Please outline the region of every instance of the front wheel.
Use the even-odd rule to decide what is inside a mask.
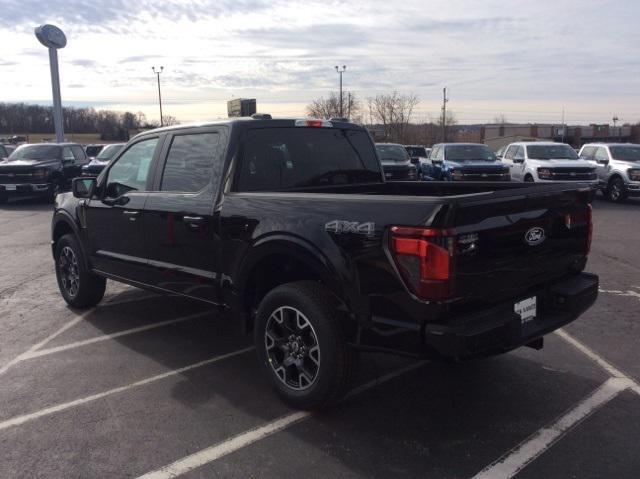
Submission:
[[[335,305],[336,299],[320,284],[305,281],[282,285],[271,291],[261,302],[257,312],[254,338],[259,361],[263,371],[282,400],[294,407],[304,409],[316,409],[333,403],[340,399],[351,382],[354,364],[354,353],[347,344],[344,330]]]
[[[64,299],[70,306],[78,308],[86,308],[94,306],[100,302],[104,295],[106,286],[105,278],[95,275],[87,269],[79,243],[74,235],[68,234],[59,239],[56,246],[56,277],[60,291]]]
[[[524,181],[527,182],[534,182],[534,180],[533,176],[529,175],[526,175]]]
[[[613,202],[620,203],[625,201],[627,197],[627,194],[624,182],[621,178],[614,178],[609,184],[607,190],[606,195],[609,200]]]

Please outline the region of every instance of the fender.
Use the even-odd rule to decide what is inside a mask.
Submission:
[[[243,311],[244,307],[242,299],[253,269],[260,261],[269,256],[276,255],[290,256],[309,267],[312,272],[321,279],[324,284],[339,298],[343,301],[348,300],[339,280],[339,274],[329,259],[313,244],[295,235],[278,233],[263,236],[255,240],[234,276],[232,288],[236,293],[236,305],[239,311]]]
[[[78,240],[81,249],[84,262],[87,269],[91,269],[91,266],[89,262],[89,258],[85,247],[84,240],[80,227],[76,219],[66,210],[62,209],[58,209],[54,214],[52,219],[51,234],[51,243],[52,253],[55,262],[55,238],[54,236],[56,227],[61,223],[63,223],[70,228]]]

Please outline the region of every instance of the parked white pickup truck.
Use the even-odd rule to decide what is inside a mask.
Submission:
[[[581,159],[573,148],[566,144],[550,142],[520,142],[510,144],[506,150],[502,162],[509,167],[512,180],[529,182],[576,181],[597,185],[598,181],[596,170],[596,166],[593,162]]]

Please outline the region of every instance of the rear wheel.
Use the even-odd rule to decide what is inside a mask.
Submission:
[[[609,182],[606,194],[607,197],[610,201],[618,203],[625,201],[627,197],[627,193],[624,182],[621,178],[617,177]]]
[[[106,284],[105,278],[93,274],[87,268],[78,242],[74,235],[68,233],[58,240],[56,247],[56,277],[60,291],[64,299],[70,306],[78,308],[86,308],[94,306],[99,303],[104,295]]]
[[[324,287],[316,283],[306,281],[281,285],[270,292],[262,301],[257,312],[254,339],[260,364],[275,390],[284,401],[294,407],[304,409],[316,409],[333,403],[342,397],[352,379],[355,354],[347,344],[346,337],[335,306],[336,300]]]

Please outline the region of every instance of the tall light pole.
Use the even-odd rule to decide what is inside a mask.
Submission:
[[[443,142],[446,142],[446,104],[448,103],[449,99],[447,96],[447,89],[445,86],[443,89],[443,95],[442,116],[442,130]]]
[[[60,143],[64,141],[64,130],[61,100],[59,76],[57,49],[64,48],[67,42],[66,37],[62,30],[55,26],[50,24],[45,24],[35,28],[35,34],[40,43],[47,47],[49,51],[50,70],[51,76],[53,103],[53,116],[56,139],[56,142]]]
[[[343,85],[342,76],[345,70],[346,70],[346,66],[344,64],[340,70],[340,66],[335,66],[335,70],[338,72],[340,80],[339,94],[340,96],[340,117],[343,117]]]
[[[157,77],[158,95],[159,100],[160,120],[160,125],[162,128],[163,124],[162,103],[161,97],[160,76],[163,70],[163,66],[160,66],[160,70],[156,70],[155,66],[153,66],[152,69],[154,73],[155,73]]]

